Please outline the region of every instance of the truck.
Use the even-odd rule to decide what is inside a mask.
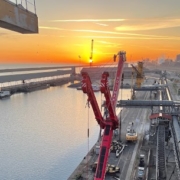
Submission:
[[[144,154],[141,154],[140,157],[138,168],[137,175],[137,179],[139,180],[143,180],[145,177],[145,165]]]

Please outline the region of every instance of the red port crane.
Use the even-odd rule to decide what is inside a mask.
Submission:
[[[109,73],[105,71],[102,75],[100,89],[102,94],[103,93],[105,97],[105,106],[107,107],[108,111],[108,115],[105,120],[101,113],[91,85],[92,84],[89,76],[87,72],[82,72],[82,78],[83,76],[82,83],[82,88],[83,92],[87,94],[88,98],[88,103],[89,101],[91,105],[97,121],[100,126],[104,131],[102,138],[98,160],[97,166],[94,178],[94,180],[104,180],[105,176],[108,157],[110,151],[110,147],[112,139],[113,134],[113,130],[117,129],[119,124],[117,116],[115,112],[116,104],[120,86],[122,75],[124,62],[126,61],[126,54],[123,50],[118,53],[119,57],[119,60],[116,75],[113,91],[112,98],[110,92],[108,85],[108,79]]]

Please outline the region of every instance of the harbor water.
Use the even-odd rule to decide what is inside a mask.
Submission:
[[[1,144],[0,147],[0,180],[66,180],[74,170],[97,140],[99,132],[99,127],[95,119],[91,108],[88,108],[87,101],[87,95],[80,91],[72,88],[68,88],[68,84],[63,86],[54,87],[29,93],[14,94],[9,98],[0,100],[0,112],[1,116],[0,125],[0,140]],[[100,92],[96,93],[97,100],[100,106],[103,99]],[[126,90],[123,90],[123,99],[129,98],[130,92]],[[87,134],[88,127],[90,130],[89,140]]]

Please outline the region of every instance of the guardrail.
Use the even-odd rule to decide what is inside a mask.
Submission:
[[[146,176],[146,180],[148,180],[149,168],[149,163],[151,154],[151,150],[150,149],[148,153],[147,164]]]
[[[36,5],[35,0],[5,0],[14,4],[17,4],[15,5],[22,9],[26,10],[35,14],[36,14]]]

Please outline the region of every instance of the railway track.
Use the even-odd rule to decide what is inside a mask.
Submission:
[[[166,162],[165,145],[165,127],[166,125],[163,120],[159,119],[159,124],[157,134],[157,142],[156,157],[156,179],[159,180],[166,180],[166,173],[167,175],[166,168]],[[159,100],[161,101],[166,98],[162,90],[160,90],[159,93]],[[163,113],[164,110],[162,106],[159,106],[159,114],[160,116],[162,112]],[[164,84],[163,80],[162,79],[161,84]]]
[[[121,169],[120,179],[134,179],[136,176],[136,170],[133,170],[134,168],[135,159],[136,155],[138,152],[142,142],[142,138],[141,140],[137,140],[141,142],[139,143],[138,141],[136,144],[132,143],[128,144],[128,145],[125,150],[122,154],[118,162],[117,161],[117,165],[118,167],[119,165]],[[127,122],[130,116],[132,119],[132,116],[134,120],[138,120],[139,121],[134,123],[137,124],[136,130],[138,133],[138,137],[143,137],[143,135],[141,134],[139,134],[143,132],[145,118],[143,118],[144,109],[142,108],[140,109],[131,109],[128,113],[127,117],[124,117],[122,120],[123,126],[124,124],[126,127],[127,126],[129,121]],[[148,99],[149,93],[150,92],[144,92],[144,96],[143,94],[144,99]],[[124,164],[121,167],[120,165]],[[125,120],[126,122],[126,126],[125,124]],[[136,147],[137,146],[139,147]]]

